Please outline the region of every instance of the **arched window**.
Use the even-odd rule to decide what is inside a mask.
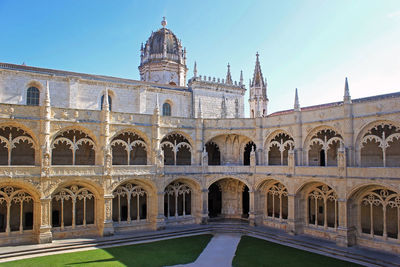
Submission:
[[[116,222],[121,223],[121,221],[127,221],[128,223],[132,223],[132,220],[138,222],[147,218],[147,192],[140,186],[131,183],[127,183],[119,186],[113,192],[114,197],[113,202],[113,221]]]
[[[64,230],[64,226],[72,226],[72,230],[76,226],[81,225],[86,226],[95,223],[95,197],[93,193],[87,188],[76,185],[71,186],[62,188],[52,195],[52,227],[60,227],[60,230]]]
[[[280,221],[283,219],[287,219],[288,213],[288,193],[286,187],[282,183],[278,182],[274,182],[273,184],[269,183],[264,185],[263,189],[265,200],[265,215],[273,219],[279,219]]]
[[[112,99],[110,95],[108,95],[109,109],[110,112],[112,109]],[[101,100],[101,110],[103,109],[104,95],[102,95]]]
[[[170,104],[166,102],[166,103],[163,104],[163,116],[171,116],[171,106]]]
[[[40,93],[38,89],[39,88],[33,87],[29,87],[27,91],[27,105],[36,106],[40,105],[39,104],[39,97]]]
[[[191,165],[191,154],[192,148],[189,142],[185,137],[180,134],[174,133],[169,134],[161,140],[161,147],[163,151],[164,155],[164,165]]]
[[[307,225],[323,226],[325,229],[329,227],[337,229],[338,223],[338,204],[337,202],[338,198],[336,192],[331,188],[324,184],[312,188],[307,197],[308,201],[308,220],[306,221]]]
[[[191,214],[191,188],[185,183],[176,182],[168,185],[164,192],[164,215],[169,219],[172,217],[178,218],[179,217],[184,217]]]

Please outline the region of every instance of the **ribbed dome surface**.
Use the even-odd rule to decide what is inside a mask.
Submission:
[[[151,35],[146,44],[145,49],[145,53],[149,52],[150,55],[155,54],[162,54],[164,49],[164,41],[165,43],[167,52],[165,53],[170,54],[179,55],[179,51],[178,40],[176,36],[169,29],[165,28],[161,28],[161,29]],[[146,50],[149,49],[149,51]]]

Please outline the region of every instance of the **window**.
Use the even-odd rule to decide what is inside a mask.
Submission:
[[[109,109],[110,112],[112,109],[112,99],[110,95],[108,95]],[[102,95],[101,100],[101,110],[103,109],[104,95]]]
[[[163,116],[171,116],[171,105],[168,103],[164,103],[163,106]]]
[[[39,96],[40,92],[39,92],[38,88],[34,87],[29,87],[27,91],[27,105],[36,106],[40,105],[39,104]]]

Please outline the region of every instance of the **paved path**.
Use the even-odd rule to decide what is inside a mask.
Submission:
[[[232,261],[235,255],[236,249],[239,242],[241,238],[241,234],[215,234],[207,246],[196,260],[195,262],[189,264],[183,265],[175,265],[175,267],[209,267],[213,266],[224,267],[232,267]]]

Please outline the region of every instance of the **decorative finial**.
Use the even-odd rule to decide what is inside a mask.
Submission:
[[[344,95],[344,102],[347,103],[351,103],[351,98],[349,90],[348,81],[347,76],[345,79]]]
[[[165,28],[167,24],[166,18],[167,17],[163,16],[163,20],[162,20],[161,24],[163,27],[164,28]]]
[[[107,88],[105,91],[105,93],[103,97],[103,103],[102,110],[107,111],[109,111],[108,90]]]
[[[295,91],[295,95],[294,108],[295,111],[300,111],[300,107],[298,95],[298,90],[296,87]]]
[[[241,69],[240,76],[240,85],[243,85],[243,72]]]
[[[49,85],[49,81],[46,81],[46,85],[45,98],[44,102],[45,106],[50,106],[50,98]]]
[[[257,62],[259,59],[259,54],[257,50],[256,55]]]
[[[232,78],[230,70],[230,65],[229,62],[227,66],[228,68],[226,78],[226,84],[233,84]]]
[[[194,78],[198,77],[197,76],[197,65],[195,60],[194,64],[194,68],[193,70]]]

